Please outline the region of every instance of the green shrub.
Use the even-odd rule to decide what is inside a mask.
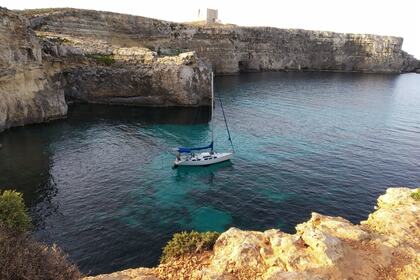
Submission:
[[[97,63],[104,64],[108,66],[112,65],[115,61],[115,57],[114,59],[113,55],[99,54],[89,54],[85,56],[87,57],[96,60]]]
[[[13,190],[6,190],[1,193],[0,191],[0,222],[6,227],[12,230],[19,232],[23,232],[27,230],[31,227],[31,221],[26,209],[23,199],[22,194]]]
[[[176,258],[188,253],[193,253],[202,252],[208,250],[212,250],[215,243],[220,234],[216,232],[205,232],[201,233],[194,231],[189,232],[175,233],[172,238],[163,249],[163,253],[161,257],[161,263],[164,263],[173,258]]]
[[[55,280],[77,280],[81,278],[80,272],[76,266],[68,261],[66,256],[61,249],[55,246],[50,246],[40,243],[35,240],[27,233],[18,233],[0,224],[0,279],[26,280],[30,279]]]
[[[411,195],[412,198],[417,201],[420,201],[420,188],[417,188],[416,191],[412,192]]]

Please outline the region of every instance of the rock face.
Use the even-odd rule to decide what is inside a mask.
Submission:
[[[159,55],[149,49],[137,46],[130,47],[109,43],[97,38],[82,38],[40,34],[36,35],[31,28],[28,20],[23,15],[0,8],[1,19],[0,26],[0,131],[10,127],[62,118],[67,115],[67,102],[82,102],[146,106],[194,106],[209,105],[211,96],[211,73],[207,65],[197,58],[194,52],[186,52],[167,56]]]
[[[149,48],[163,54],[172,54],[183,50],[196,51],[199,57],[209,62],[217,73],[231,73],[255,71],[290,70],[374,72],[396,73],[413,71],[420,66],[419,62],[410,55],[401,50],[403,39],[398,37],[363,34],[344,34],[340,33],[264,27],[240,27],[233,25],[215,25],[209,26],[193,24],[181,24],[135,16],[95,11],[71,9],[55,9],[53,10],[33,11],[29,10],[25,13],[31,21],[31,25],[38,34],[46,34],[66,36],[83,40],[94,38],[111,45],[128,46],[141,46]]]
[[[264,232],[248,231],[232,228],[220,235],[212,252],[200,255],[188,256],[150,269],[144,268],[127,270],[110,274],[85,278],[90,280],[151,279],[300,279],[420,279],[420,201],[415,200],[410,196],[413,190],[408,188],[389,188],[385,194],[379,197],[377,210],[358,226],[340,217],[331,217],[313,213],[310,220],[296,226],[296,234],[287,234],[275,229],[268,230]]]
[[[210,97],[211,77],[207,67],[202,63],[197,61],[194,53],[184,53],[175,57],[156,58],[150,50],[144,53],[151,56],[152,60],[147,63],[137,60],[136,55],[122,55],[121,49],[117,49],[112,56],[115,61],[109,66],[94,62],[88,65],[77,65],[66,68],[63,74],[65,82],[65,93],[67,100],[75,102],[103,103],[112,104],[150,106],[197,106],[210,104]],[[131,54],[136,52],[135,48],[127,52]]]
[[[4,9],[0,8],[0,131],[9,127],[32,123],[42,122],[63,117],[67,112],[67,106],[64,97],[64,93],[55,75],[56,71],[53,65],[47,67],[43,64],[41,47],[33,31],[29,27],[29,21],[21,16]]]

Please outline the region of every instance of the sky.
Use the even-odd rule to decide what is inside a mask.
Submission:
[[[224,23],[230,23],[247,26],[269,26],[283,28],[299,28],[311,30],[318,30],[357,33],[366,33],[399,36],[404,38],[403,49],[420,59],[420,0],[414,0],[319,0],[290,0],[286,1],[280,0],[257,0],[251,1],[245,0],[239,1],[233,0],[136,0],[53,0],[0,0],[0,6],[12,9],[45,8],[54,7],[69,7],[100,10],[137,15],[179,22],[192,21],[197,19],[197,12],[199,8],[214,8],[219,10],[219,18]]]

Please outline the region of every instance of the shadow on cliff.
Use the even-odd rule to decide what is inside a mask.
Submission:
[[[68,121],[73,122],[85,122],[103,120],[101,121],[122,122],[138,122],[146,124],[202,124],[207,123],[210,119],[210,108],[206,107],[197,107],[193,108],[189,107],[165,107],[161,108],[145,107],[136,107],[94,104],[75,104],[69,106],[68,117]]]

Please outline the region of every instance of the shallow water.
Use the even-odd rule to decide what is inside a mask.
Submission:
[[[211,230],[222,231],[232,226],[247,229],[261,230],[274,227],[292,233],[295,225],[309,218],[311,211],[342,216],[355,222],[365,219],[373,209],[377,196],[390,186],[403,185],[420,185],[420,75],[375,75],[324,73],[260,73],[216,78],[216,92],[223,100],[237,154],[232,162],[203,168],[171,168],[174,157],[168,150],[179,145],[206,145],[209,141],[208,109],[150,109],[81,105],[72,106],[67,120],[13,129],[0,134],[0,188],[14,187],[23,192],[36,224],[36,234],[39,239],[60,244],[85,273],[97,274],[136,266],[151,266],[157,264],[163,246],[174,232],[193,229],[201,231]],[[216,149],[222,151],[230,149],[219,105],[215,111]]]

